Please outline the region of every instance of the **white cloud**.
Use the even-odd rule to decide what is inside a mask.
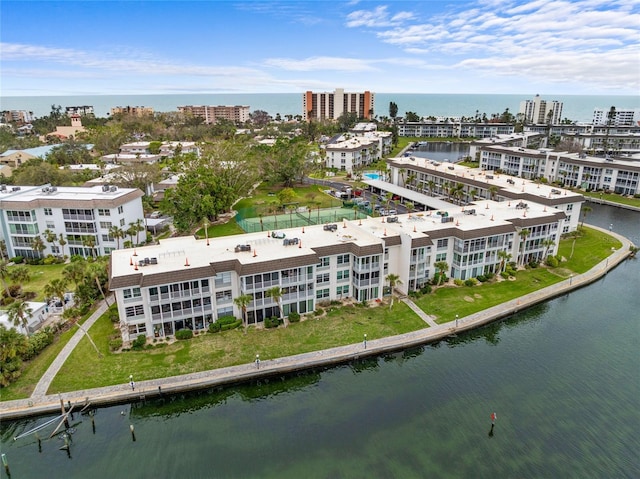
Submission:
[[[306,59],[278,58],[274,58],[265,60],[265,65],[291,71],[332,71],[355,72],[370,72],[375,70],[368,61],[356,58],[326,57],[311,57]]]
[[[377,6],[373,11],[361,10],[355,11],[347,15],[347,20],[346,25],[351,28],[364,26],[367,27],[381,27],[396,26],[401,24],[404,22],[413,18],[414,14],[410,12],[404,11],[399,12],[393,15],[389,15],[387,6]]]

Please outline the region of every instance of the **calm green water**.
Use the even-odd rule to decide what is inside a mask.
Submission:
[[[12,478],[62,477],[67,478],[274,478],[640,478],[640,367],[637,359],[640,345],[640,261],[627,261],[596,283],[482,329],[438,344],[329,369],[312,371],[289,378],[275,378],[267,382],[151,402],[101,409],[95,415],[95,433],[89,417],[77,416],[70,455],[60,450],[61,438],[43,441],[41,453],[33,437],[13,441],[12,437],[46,418],[2,424],[1,446],[10,463]],[[636,238],[640,233],[640,215],[595,206],[588,219]],[[490,437],[492,411],[497,413],[496,425]],[[128,425],[135,425],[136,441],[132,440]]]

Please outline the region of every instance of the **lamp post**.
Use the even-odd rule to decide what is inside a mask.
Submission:
[[[573,274],[571,274],[570,277],[570,285],[572,285]]]
[[[259,369],[260,367],[260,363],[259,354],[256,354],[256,360],[255,358],[256,368]]]
[[[130,385],[132,390],[135,390],[135,384],[133,379],[133,375],[131,373],[129,378],[130,380]]]
[[[457,329],[458,326],[458,322],[459,316],[457,313],[455,319],[455,325]]]
[[[365,350],[367,347],[367,335],[365,332],[364,336],[363,345]]]

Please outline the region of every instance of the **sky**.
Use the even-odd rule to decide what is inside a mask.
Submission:
[[[640,95],[640,0],[583,0],[371,1],[123,1],[0,1],[0,96],[220,93],[297,93],[306,91],[365,90],[381,93],[514,93],[543,91],[550,94],[602,95]]]

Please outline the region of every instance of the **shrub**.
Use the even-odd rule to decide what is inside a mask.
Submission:
[[[142,349],[146,343],[146,336],[143,334],[139,335],[138,335],[136,339],[132,342],[132,347],[130,348],[136,351],[137,351]]]
[[[546,265],[553,268],[558,267],[559,263],[558,259],[556,257],[552,256],[548,256],[545,261]]]
[[[175,335],[177,340],[184,340],[191,339],[193,336],[193,331],[189,329],[181,329],[177,331],[176,330],[176,335]]]
[[[215,322],[220,323],[221,326],[224,325],[235,323],[237,321],[239,321],[233,316],[225,316],[220,318]]]
[[[432,292],[432,288],[430,285],[426,284],[421,287],[420,292],[422,294],[428,294]]]
[[[317,307],[314,312],[314,313],[316,316],[320,316],[325,313],[324,312],[323,308],[319,307]]]
[[[57,258],[52,255],[48,255],[48,256],[44,258],[43,263],[45,265],[49,265],[57,263]]]
[[[477,281],[482,282],[488,281],[485,275],[481,274],[476,277]]]
[[[280,319],[276,317],[272,317],[268,318],[265,318],[264,322],[265,328],[277,328],[280,323]]]
[[[32,335],[28,338],[28,342],[26,350],[22,353],[21,358],[26,361],[31,359],[35,357],[44,349],[53,342],[54,335],[52,331],[48,328]]]
[[[538,268],[540,263],[537,261],[533,260],[528,263],[528,266],[533,269]]]
[[[510,276],[509,272],[506,271],[499,274],[505,279],[508,279],[511,275]]]
[[[289,322],[294,323],[296,323],[300,321],[300,314],[296,312],[291,312],[288,316],[288,318]]]
[[[117,308],[113,307],[109,308],[107,313],[108,317],[112,323],[118,323],[120,320]]]
[[[242,321],[234,318],[233,317],[234,321],[229,323],[223,324],[221,326],[221,330],[226,331],[224,330],[229,330],[238,328],[242,323]]]
[[[216,333],[221,331],[221,324],[218,322],[213,322],[215,323],[210,323],[208,327],[208,331],[211,333]]]
[[[122,348],[123,342],[122,338],[117,337],[119,338],[114,338],[109,340],[109,349],[110,351],[114,351],[118,350]]]
[[[487,281],[493,279],[495,277],[495,273],[491,272],[488,272],[484,275]]]
[[[460,279],[456,278],[455,280],[454,278],[454,284],[457,286],[462,286],[464,285],[464,281]]]
[[[464,285],[470,287],[475,286],[478,284],[478,280],[474,278],[470,278],[466,280],[465,279]]]
[[[10,262],[12,262],[15,264],[22,264],[24,261],[24,257],[22,256],[17,256],[10,259]]]

